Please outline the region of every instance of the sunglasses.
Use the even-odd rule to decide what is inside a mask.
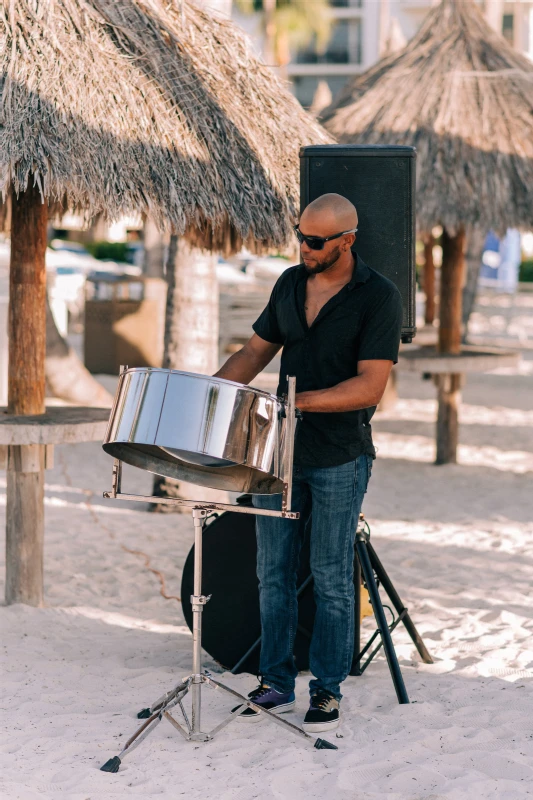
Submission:
[[[347,234],[356,233],[358,229],[357,228],[344,231],[328,237],[310,236],[303,235],[298,226],[294,226],[293,229],[300,244],[305,242],[310,249],[318,251],[323,249],[326,242],[333,240]]]

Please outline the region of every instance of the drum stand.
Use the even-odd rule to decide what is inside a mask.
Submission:
[[[214,679],[207,670],[202,670],[201,638],[202,634],[202,612],[210,597],[202,595],[202,535],[206,519],[212,511],[218,510],[294,519],[299,519],[299,513],[291,511],[294,437],[296,420],[295,397],[295,379],[290,377],[286,407],[286,444],[284,458],[282,509],[278,511],[220,503],[191,501],[169,498],[126,494],[121,492],[122,462],[115,458],[113,469],[112,491],[103,493],[105,498],[180,505],[191,509],[194,526],[194,586],[191,600],[193,615],[192,673],[153,703],[151,707],[138,715],[144,722],[126,743],[119,755],[110,758],[100,769],[112,773],[118,772],[122,760],[165,718],[187,741],[209,741],[222,729],[238,717],[248,708],[256,710],[272,721],[313,744],[316,749],[337,749],[337,746],[323,739],[310,736],[304,730],[254,703],[248,698]],[[223,692],[239,700],[241,704],[208,733],[201,730],[201,690],[204,685]],[[192,706],[190,721],[183,705],[183,699],[190,691]],[[179,723],[170,712],[178,705],[184,721]]]

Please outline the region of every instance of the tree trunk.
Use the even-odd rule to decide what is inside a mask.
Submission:
[[[184,239],[172,235],[169,247],[166,273],[168,288],[165,321],[165,331],[163,367],[185,371],[211,375],[218,370],[218,328],[219,324],[218,285],[216,274],[217,256],[191,247]],[[159,476],[154,479],[154,495],[165,497],[182,497],[179,482]],[[179,507],[154,504],[154,510],[163,512],[180,511]]]
[[[479,275],[481,267],[485,238],[485,234],[483,230],[479,228],[474,228],[468,231],[467,239],[465,261],[466,259],[466,282],[463,290],[462,303],[462,323],[463,329],[462,342],[466,344],[467,338],[469,320],[476,301]]]
[[[45,352],[46,320],[45,316],[46,288],[45,254],[47,243],[47,206],[42,201],[39,189],[30,183],[26,191],[12,197],[9,312],[8,317],[9,356],[8,375],[8,412],[14,415],[42,414],[45,410]],[[36,606],[43,604],[44,479],[44,447],[36,445],[9,446],[8,457],[6,510],[6,604],[21,602]]]
[[[143,231],[144,261],[143,266],[143,273],[148,277],[164,278],[165,271],[164,267],[166,246],[164,234],[160,232],[153,219],[149,216],[144,220]]]
[[[205,374],[212,374],[218,370],[218,286],[216,274],[217,256],[192,247],[182,238],[172,236],[169,248],[167,267],[167,277],[168,289],[165,322],[164,357],[163,367]]]
[[[465,267],[464,249],[465,245],[465,233],[463,228],[453,237],[444,228],[442,236],[442,244],[443,254],[441,272],[440,303],[440,319],[438,345],[438,352],[443,353],[459,354],[460,350],[462,313],[462,295]],[[460,374],[449,374],[437,376],[438,396],[437,444],[436,464],[457,463],[458,426],[458,411],[460,400]]]
[[[74,351],[63,338],[58,330],[46,296],[46,359],[45,366],[46,382],[50,392],[53,396],[74,404],[96,407],[111,407],[113,400],[111,394],[97,381],[85,367]]]
[[[433,325],[435,319],[436,303],[435,276],[435,267],[433,255],[433,248],[435,244],[435,239],[430,233],[424,241],[424,256],[423,287],[426,299],[425,308],[425,325]]]

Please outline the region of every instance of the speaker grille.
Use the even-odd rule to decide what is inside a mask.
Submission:
[[[327,145],[305,147],[300,150],[301,168],[301,210],[322,194],[335,192],[348,198],[357,208],[359,219],[359,228],[357,236],[357,251],[368,265],[394,282],[401,293],[404,310],[402,332],[402,340],[409,341],[416,332],[416,313],[415,302],[416,282],[415,259],[415,177],[416,151],[413,147],[395,146]]]

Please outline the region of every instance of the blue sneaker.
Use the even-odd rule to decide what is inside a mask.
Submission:
[[[294,709],[295,703],[295,695],[294,691],[283,693],[278,692],[267,684],[263,682],[248,694],[248,697],[256,704],[275,714],[285,713]],[[238,721],[249,722],[255,722],[260,720],[261,716],[260,712],[248,707],[245,711],[238,716]],[[237,706],[231,710],[235,712],[243,706]]]

